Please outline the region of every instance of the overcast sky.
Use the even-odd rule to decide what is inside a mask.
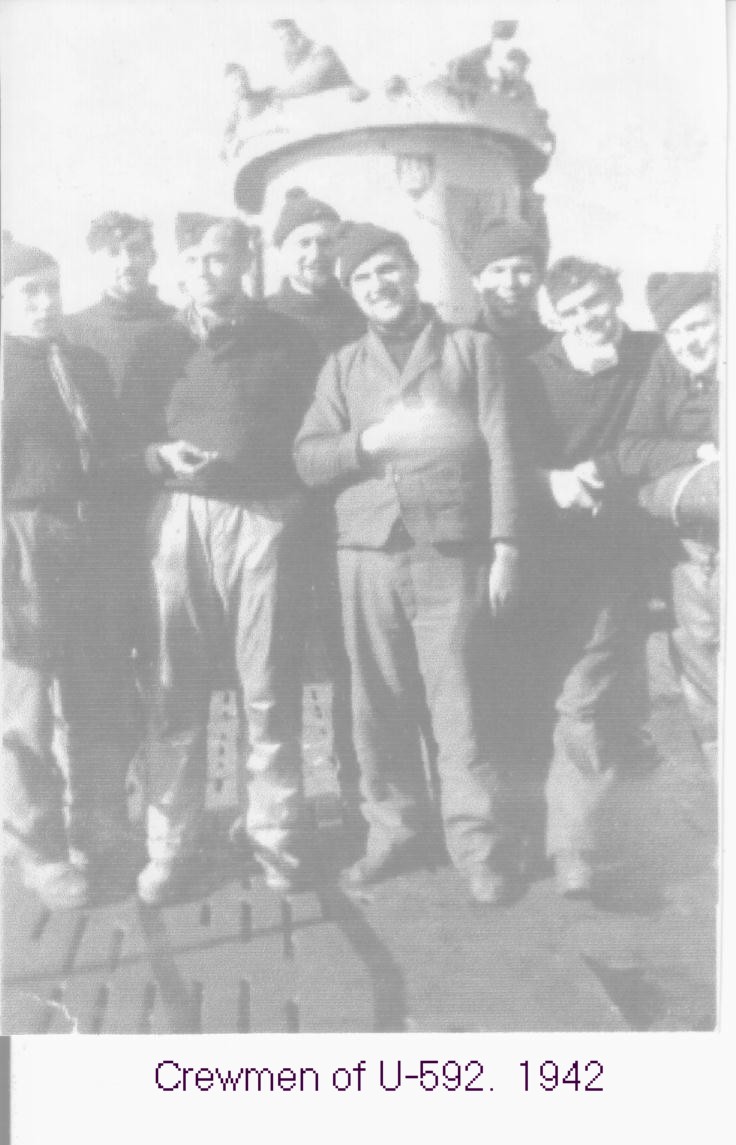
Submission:
[[[0,0],[3,28],[3,107],[4,225],[20,239],[49,247],[63,260],[67,303],[72,308],[90,299],[95,289],[83,248],[90,217],[112,207],[149,215],[157,227],[163,285],[170,281],[172,219],[177,209],[232,209],[231,187],[217,158],[221,129],[220,80],[223,64],[232,58],[246,63],[256,82],[267,80],[276,60],[267,21],[283,15],[298,17],[308,33],[335,44],[358,82],[378,83],[394,72],[420,72],[486,39],[492,17],[519,17],[519,39],[533,58],[529,75],[557,133],[557,154],[537,188],[546,196],[554,256],[575,251],[621,267],[631,315],[644,317],[641,300],[644,276],[653,269],[700,268],[714,263],[724,197],[725,111],[725,24],[720,0],[529,0],[496,6],[469,0],[239,0],[125,0]]]

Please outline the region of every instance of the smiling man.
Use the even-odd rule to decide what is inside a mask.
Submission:
[[[365,331],[365,318],[349,294],[340,285],[335,276],[335,240],[340,221],[337,211],[329,204],[308,194],[302,187],[288,189],[273,235],[273,245],[278,249],[283,278],[279,291],[266,300],[270,309],[302,324],[319,349],[324,361],[330,354],[359,338]],[[307,554],[311,567],[311,598],[317,629],[324,647],[332,686],[332,715],[333,749],[345,820],[353,826],[361,822],[358,810],[358,770],[352,738],[348,661],[344,646],[332,526],[332,496],[325,492],[310,497],[311,516]]]
[[[522,220],[509,220],[491,224],[478,237],[471,252],[469,261],[474,287],[481,300],[483,310],[478,327],[491,333],[512,364],[536,351],[551,339],[551,334],[540,321],[537,306],[537,298],[544,272],[545,252],[541,238],[529,224]]]
[[[303,322],[325,357],[360,337],[365,332],[365,319],[349,294],[343,290],[335,277],[335,240],[340,221],[338,213],[332,206],[310,195],[302,188],[295,187],[287,191],[282,209],[273,234],[273,245],[277,248],[283,277],[279,291],[267,299],[270,309]]]
[[[558,261],[549,271],[545,285],[562,333],[531,357],[524,404],[539,488],[530,536],[530,566],[526,620],[535,635],[534,659],[530,666],[537,694],[540,763],[550,764],[546,784],[547,814],[547,852],[555,864],[559,892],[581,897],[593,891],[600,844],[600,820],[609,792],[629,767],[635,772],[651,749],[641,731],[646,681],[643,638],[639,621],[643,554],[641,525],[616,463],[616,450],[657,343],[656,335],[628,330],[617,313],[623,297],[615,270],[572,256]]]
[[[190,304],[170,328],[151,335],[141,347],[137,382],[127,414],[141,426],[149,469],[160,485],[149,523],[153,577],[159,621],[157,690],[146,753],[149,774],[148,863],[138,879],[139,896],[148,903],[162,902],[188,883],[195,860],[205,798],[208,705],[221,662],[238,676],[239,701],[247,721],[249,745],[241,766],[245,827],[270,887],[287,892],[305,884],[306,827],[301,768],[300,607],[300,545],[304,502],[291,456],[292,442],[311,395],[319,365],[318,354],[302,327],[244,296],[241,283],[250,259],[249,234],[242,221],[189,213],[177,217],[180,276]]]
[[[505,377],[501,360],[489,336],[444,325],[418,294],[418,266],[403,236],[366,223],[348,225],[339,243],[339,275],[368,321],[368,334],[328,359],[295,446],[297,468],[307,485],[335,490],[338,560],[346,640],[351,663],[355,744],[361,769],[363,808],[369,830],[366,854],[347,875],[355,886],[376,882],[427,859],[428,798],[418,741],[424,691],[438,748],[439,797],[448,851],[476,903],[502,903],[514,888],[500,806],[502,762],[495,752],[487,699],[491,619],[508,609],[516,589],[517,492],[513,447],[505,407]]]
[[[720,570],[718,524],[719,470],[718,379],[718,319],[715,276],[705,273],[659,274],[652,275],[646,286],[650,308],[664,339],[634,406],[618,453],[623,472],[648,486],[646,504],[660,517],[664,516],[677,533],[677,547],[672,566],[672,603],[676,625],[670,642],[694,732],[714,775],[717,769],[718,713],[718,658],[720,643]]]

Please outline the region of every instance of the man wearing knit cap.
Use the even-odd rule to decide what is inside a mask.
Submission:
[[[646,285],[649,306],[665,341],[656,354],[633,409],[618,453],[622,471],[643,484],[640,500],[657,518],[668,520],[677,539],[672,568],[672,602],[676,627],[671,636],[672,653],[695,734],[714,775],[717,769],[718,737],[718,656],[720,640],[719,546],[718,527],[719,506],[718,345],[718,320],[715,275],[700,273],[653,274]]]
[[[284,277],[279,291],[267,300],[272,310],[302,323],[319,349],[323,360],[343,346],[356,340],[365,332],[365,319],[349,294],[341,288],[334,275],[336,233],[340,223],[338,214],[332,206],[309,195],[304,189],[296,187],[288,190],[273,236],[273,243],[278,249]],[[316,615],[316,623],[324,645],[333,687],[332,720],[334,754],[346,817],[350,819],[358,804],[358,769],[352,740],[348,661],[344,646],[332,531],[332,500],[330,493],[312,494],[309,554],[313,564],[311,597]]]
[[[87,309],[65,318],[65,328],[70,338],[91,348],[105,357],[113,383],[116,398],[120,399],[139,337],[167,322],[174,315],[174,309],[161,301],[149,280],[156,260],[151,224],[148,220],[117,211],[109,211],[92,220],[87,238],[87,245],[96,265],[102,288],[101,298]]]
[[[339,245],[338,273],[368,321],[367,334],[328,359],[295,445],[296,465],[306,485],[334,489],[339,569],[346,639],[352,670],[354,732],[368,832],[367,854],[347,874],[355,886],[377,882],[426,859],[428,801],[419,744],[418,722],[425,693],[438,746],[439,799],[449,853],[477,902],[495,905],[512,891],[512,872],[507,868],[500,802],[502,761],[495,755],[488,699],[490,623],[510,606],[516,583],[517,488],[513,451],[505,409],[505,376],[491,339],[472,330],[447,328],[417,294],[418,267],[404,237],[368,223],[347,226]]]
[[[541,238],[529,224],[522,220],[504,220],[489,225],[478,237],[468,258],[474,286],[481,299],[482,311],[479,327],[492,334],[512,365],[516,365],[549,341],[552,335],[540,322],[537,307],[537,295],[540,287],[545,265],[545,248]]]
[[[300,612],[299,549],[303,502],[291,454],[292,442],[312,392],[319,365],[318,355],[301,326],[246,298],[241,285],[250,258],[249,233],[241,221],[198,214],[179,215],[176,224],[181,279],[190,303],[168,330],[151,334],[141,346],[140,369],[128,411],[148,442],[147,462],[160,487],[149,524],[159,629],[157,689],[146,753],[148,769],[148,864],[138,878],[138,893],[148,904],[163,902],[189,883],[204,808],[209,697],[222,663],[237,675],[249,741],[241,785],[246,830],[269,885],[279,891],[297,890],[304,884],[307,842],[300,753],[301,690],[298,675]]]
[[[490,222],[476,238],[467,258],[474,287],[479,296],[482,310],[475,328],[490,334],[506,360],[509,379],[509,402],[519,442],[522,477],[528,478],[535,466],[534,445],[527,428],[530,419],[523,402],[529,400],[527,380],[530,356],[551,341],[552,334],[539,319],[537,300],[546,261],[546,245],[537,230],[524,220],[512,218]],[[503,626],[496,639],[504,667],[502,721],[509,724],[504,730],[508,754],[515,761],[512,770],[517,790],[516,842],[521,862],[529,868],[543,864],[544,809],[537,765],[533,764],[534,752],[527,741],[535,729],[527,713],[536,709],[536,694],[530,691],[535,681],[536,637],[523,608],[518,610]]]
[[[70,843],[81,861],[80,842],[107,836],[107,818],[119,800],[125,806],[118,759],[111,759],[112,728],[103,725],[113,713],[104,645],[99,637],[96,604],[105,591],[105,569],[90,541],[96,517],[107,514],[106,488],[120,484],[122,469],[115,471],[117,423],[103,360],[85,348],[73,345],[63,335],[58,264],[47,252],[9,240],[3,252],[4,384],[3,415],[3,647],[5,828],[17,842],[24,880],[49,909],[77,907],[88,901],[87,875],[70,862]],[[67,774],[65,785],[54,732],[59,719]],[[69,809],[69,832],[64,817],[64,803]]]
[[[176,311],[161,301],[149,280],[156,260],[151,223],[146,219],[112,209],[93,219],[86,241],[96,267],[103,294],[96,302],[81,312],[65,317],[64,327],[68,337],[101,355],[106,361],[114,399],[122,403],[140,337],[167,326]],[[122,756],[130,758],[142,734],[140,707],[134,677],[147,659],[146,638],[153,626],[147,603],[147,572],[144,554],[144,530],[151,489],[143,474],[137,488],[117,498],[106,521],[101,521],[100,547],[109,553],[110,587],[104,617],[108,632],[112,662],[117,661],[119,702],[125,710],[126,745]]]
[[[334,275],[336,232],[340,223],[339,215],[330,205],[310,196],[301,188],[291,188],[287,193],[273,236],[273,244],[278,249],[283,278],[279,291],[268,299],[270,309],[303,322],[325,357],[360,337],[365,332],[365,320],[350,296],[341,288]]]
[[[560,260],[549,270],[545,287],[563,332],[531,357],[524,403],[538,486],[528,535],[530,573],[524,613],[535,639],[532,686],[539,690],[535,704],[540,770],[547,764],[547,855],[554,861],[560,894],[583,897],[594,892],[600,849],[600,826],[609,793],[628,769],[651,765],[635,690],[645,690],[644,646],[637,622],[642,535],[636,508],[618,472],[615,453],[656,344],[656,335],[630,331],[617,315],[622,296],[615,270],[574,256]]]

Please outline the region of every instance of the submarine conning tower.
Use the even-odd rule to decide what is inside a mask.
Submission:
[[[447,322],[472,322],[479,311],[466,261],[475,236],[493,219],[523,218],[536,227],[547,244],[547,230],[542,197],[534,191],[534,183],[547,168],[556,144],[544,110],[538,106],[531,85],[495,82],[475,66],[473,75],[463,77],[462,67],[448,67],[448,73],[417,84],[395,76],[380,90],[370,91],[348,84],[274,103],[246,123],[225,158],[233,180],[235,205],[262,235],[262,282],[267,292],[278,288],[278,252],[270,246],[270,237],[287,190],[296,185],[333,205],[344,219],[368,220],[405,234],[421,267],[420,291]]]

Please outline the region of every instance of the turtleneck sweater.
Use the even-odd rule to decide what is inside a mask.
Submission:
[[[303,323],[325,359],[343,346],[358,340],[365,333],[365,320],[356,304],[333,278],[320,293],[308,294],[296,290],[287,278],[278,292],[267,299],[267,304],[270,310]]]
[[[176,313],[175,309],[162,302],[152,288],[141,294],[131,297],[118,297],[106,293],[96,304],[64,319],[64,329],[70,341],[83,345],[101,355],[105,360],[116,400],[121,401],[128,382],[130,369],[140,338],[167,325]]]

